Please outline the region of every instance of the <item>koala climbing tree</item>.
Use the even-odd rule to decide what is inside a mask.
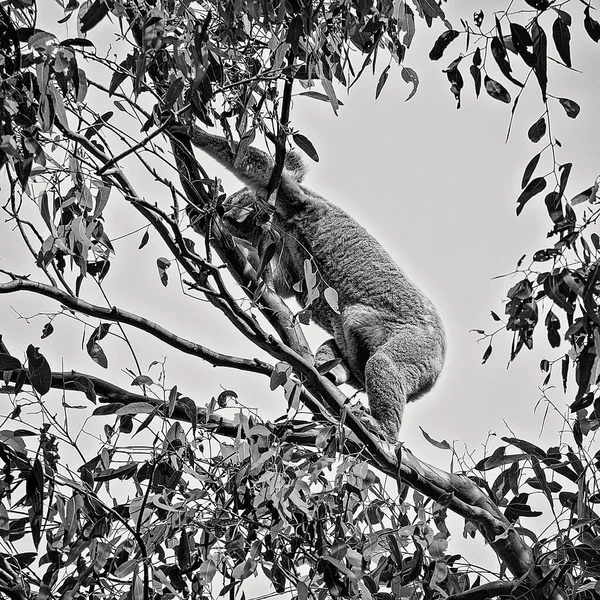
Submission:
[[[160,600],[249,596],[259,574],[278,595],[309,599],[454,598],[593,599],[599,592],[598,452],[585,444],[598,428],[600,242],[592,227],[600,218],[594,179],[569,201],[571,163],[556,163],[563,150],[553,134],[564,126],[553,118],[557,109],[573,120],[581,110],[576,101],[556,95],[554,72],[564,66],[575,76],[575,25],[596,44],[600,38],[593,2],[526,0],[493,3],[499,12],[464,15],[458,32],[443,13],[453,3],[436,0],[359,1],[94,0],[62,2],[0,1],[0,158],[3,219],[0,223],[0,292],[13,308],[0,311],[0,414],[0,596],[14,600],[108,598]],[[551,347],[569,350],[564,357],[540,362],[547,379],[559,369],[564,390],[577,384],[571,418],[549,449],[511,436],[476,462],[446,442],[426,438],[450,457],[451,473],[423,463],[401,444],[393,448],[344,406],[347,398],[334,384],[344,381],[367,388],[377,428],[395,442],[403,401],[429,384],[441,367],[445,343],[434,308],[408,283],[378,244],[346,214],[302,185],[305,168],[292,146],[314,155],[289,107],[315,101],[332,114],[342,109],[335,90],[349,90],[362,73],[377,72],[376,97],[394,72],[415,92],[418,85],[411,42],[422,25],[432,26],[432,61],[454,48],[457,54],[443,72],[458,103],[464,93],[466,64],[478,96],[520,115],[538,100],[544,106],[523,138],[528,145],[546,141],[524,170],[516,211],[536,210],[534,196],[553,185],[542,205],[554,227],[541,249],[516,269],[520,280],[509,291],[504,328],[515,335],[510,360],[533,345],[533,332],[544,323]],[[214,391],[203,379],[207,364],[222,368],[223,383],[242,370],[284,388],[292,409],[270,423],[230,389]],[[250,342],[250,355],[223,354],[204,345],[203,308],[225,315],[223,327]],[[332,338],[316,352],[317,371],[295,319],[279,296],[296,296]],[[249,187],[226,199],[211,173],[203,173],[204,150],[214,154]],[[160,310],[162,325],[136,312],[161,294],[182,311],[189,338]],[[254,135],[268,139],[274,158],[248,147]],[[114,272],[142,278],[151,293],[143,294]],[[344,231],[342,256],[323,222]],[[226,268],[253,300],[251,304],[224,273]],[[517,107],[523,87],[537,91]],[[41,303],[21,311],[26,294]],[[397,284],[381,293],[383,274]],[[549,518],[535,525],[543,505]],[[215,123],[225,137],[208,135]],[[187,360],[183,376],[170,374]],[[390,349],[383,337],[403,341]],[[455,539],[468,538],[457,554]],[[392,118],[403,116],[399,101]]]
[[[293,154],[282,172],[277,192],[272,225],[281,240],[271,262],[275,291],[286,298],[294,296],[303,307],[310,305],[312,320],[333,336],[318,349],[315,356],[317,366],[331,364],[338,359],[344,361],[327,371],[336,384],[348,383],[366,390],[371,414],[377,427],[390,442],[396,443],[406,402],[417,399],[434,385],[444,363],[446,343],[442,322],[433,305],[407,277],[380,245],[367,231],[339,207],[324,199],[301,183],[305,172],[298,157]],[[229,196],[225,218],[231,232],[253,243],[254,249],[247,257],[257,271],[262,261],[259,251],[260,235],[254,213],[264,211],[260,198],[265,196],[273,173],[274,161],[268,154],[253,147],[246,148],[241,156],[232,151],[229,141],[193,125],[187,130],[193,144],[217,160],[251,188]],[[336,291],[339,307],[333,307],[324,293],[309,291],[305,276],[307,260],[313,267],[317,281],[316,290],[330,288]],[[185,129],[172,128],[172,133],[185,133]]]

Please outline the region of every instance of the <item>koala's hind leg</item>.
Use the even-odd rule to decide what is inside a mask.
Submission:
[[[406,325],[389,340],[377,349],[369,358],[365,366],[365,386],[368,397],[371,416],[387,440],[392,443],[397,443],[405,405],[407,401],[415,399],[432,388],[443,366],[445,347],[444,338],[437,339],[434,334],[423,328],[412,325]]]
[[[334,339],[330,338],[323,343],[318,349],[315,355],[315,366],[319,369],[331,361],[340,360],[340,362],[328,370],[324,375],[338,386],[352,381],[352,375],[343,359],[340,351]]]

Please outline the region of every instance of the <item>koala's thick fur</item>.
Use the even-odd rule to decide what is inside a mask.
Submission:
[[[434,306],[406,276],[382,247],[363,227],[342,210],[300,184],[305,172],[302,161],[294,152],[287,155],[272,219],[272,228],[282,235],[282,248],[272,261],[273,282],[276,292],[283,297],[295,297],[304,307],[306,299],[305,285],[298,292],[291,286],[305,279],[304,264],[306,259],[312,260],[322,292],[327,285],[337,291],[340,313],[335,312],[321,294],[310,305],[313,320],[333,336],[318,349],[315,358],[317,366],[339,357],[344,361],[328,373],[339,384],[346,382],[367,392],[371,414],[387,440],[396,443],[406,401],[413,401],[432,388],[442,369],[446,351],[446,342],[442,322]],[[237,160],[226,138],[210,134],[195,126],[186,130],[193,144],[217,160],[248,186],[228,199],[231,209],[225,216],[225,224],[233,234],[256,244],[256,231],[252,232],[252,213],[245,220],[241,214],[249,209],[260,210],[262,201],[256,198],[256,192],[265,193],[275,163],[268,154],[250,147],[241,160]],[[259,259],[256,252],[248,258],[256,269]]]

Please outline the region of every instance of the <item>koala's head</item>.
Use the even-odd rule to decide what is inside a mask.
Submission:
[[[263,225],[269,221],[273,209],[265,202],[260,200],[254,190],[244,188],[228,197],[224,204],[225,210],[223,215],[223,219],[227,228],[232,235],[252,243],[257,241],[262,234],[263,229]]]

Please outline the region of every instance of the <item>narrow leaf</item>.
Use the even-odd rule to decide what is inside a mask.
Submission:
[[[318,154],[311,141],[303,135],[299,133],[295,133],[292,137],[295,144],[307,154],[310,158],[316,162],[319,162],[319,158]]]
[[[473,77],[476,96],[479,97],[481,89],[481,69],[474,64],[470,66],[470,72],[472,77]]]
[[[389,73],[390,65],[388,65],[381,74],[377,84],[375,98],[377,100],[388,78]]]
[[[497,37],[493,37],[491,44],[491,48],[492,54],[502,73],[507,79],[519,87],[523,87],[522,83],[511,75],[512,69],[510,65],[505,46],[501,40]]]
[[[521,185],[522,189],[526,187],[530,180],[537,166],[540,159],[541,153],[538,153],[532,158],[526,167],[522,180]]]
[[[570,44],[571,36],[568,24],[566,23],[564,19],[559,16],[554,20],[552,31],[554,43],[560,57],[567,67],[571,68],[571,59]]]
[[[547,78],[547,37],[542,27],[540,27],[536,19],[531,25],[534,53],[536,62],[533,68],[542,94],[542,100],[546,102]]]

